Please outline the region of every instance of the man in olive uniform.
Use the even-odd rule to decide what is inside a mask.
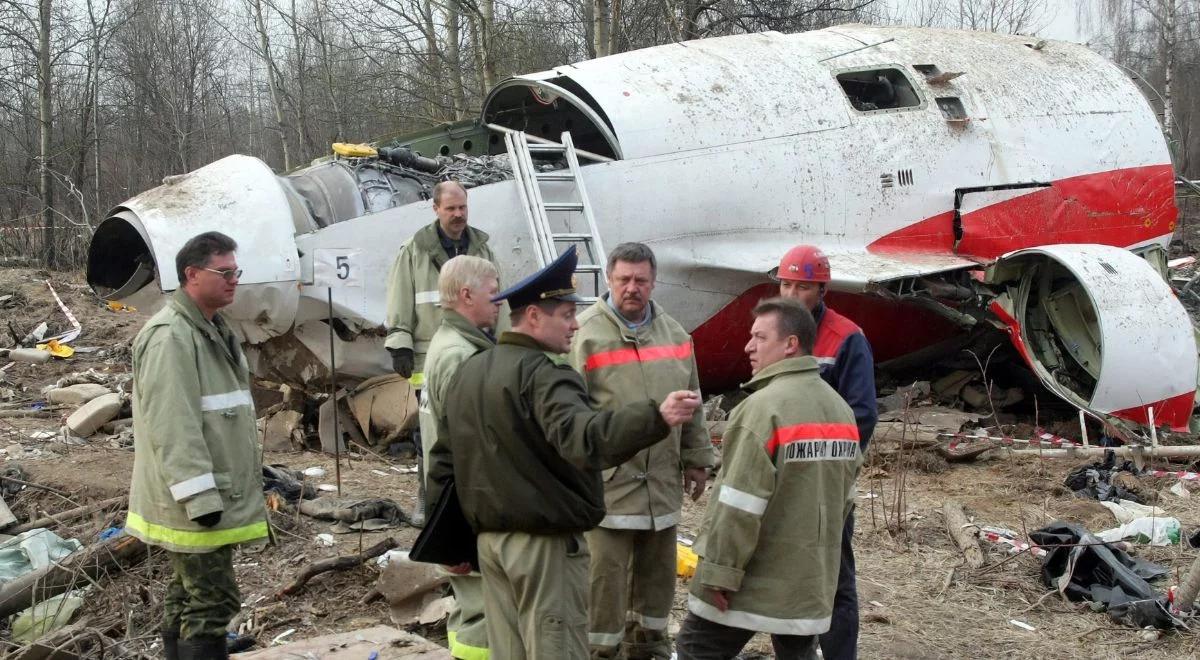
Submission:
[[[696,499],[702,494],[713,459],[712,446],[700,408],[693,418],[659,442],[622,465],[604,473],[606,515],[597,528],[587,533],[591,562],[589,643],[595,658],[613,658],[622,650],[629,660],[671,657],[671,648],[666,629],[674,598],[677,533],[684,487]],[[675,389],[699,390],[699,380],[690,335],[651,298],[656,274],[656,258],[649,247],[639,243],[623,243],[610,252],[606,272],[609,293],[582,313],[570,356],[573,365],[582,375],[595,406],[607,410],[650,398],[661,398]]]
[[[730,414],[724,437],[723,462],[710,497],[695,550],[701,559],[689,590],[688,614],[676,639],[679,660],[725,660],[735,657],[756,632],[770,633],[777,659],[816,659],[817,636],[829,630],[839,574],[841,531],[850,509],[860,459],[858,429],[852,409],[820,376],[818,362],[812,355],[818,327],[802,303],[782,297],[758,303],[747,347],[753,377],[742,387],[749,395]]]
[[[480,256],[495,264],[496,259],[487,243],[489,234],[468,225],[467,191],[456,181],[443,181],[434,186],[432,204],[437,220],[418,231],[403,244],[392,266],[388,279],[386,319],[387,333],[385,345],[391,356],[394,371],[408,380],[418,392],[424,387],[424,364],[430,341],[442,320],[438,282],[439,271],[449,259],[461,255]],[[435,431],[421,422],[416,440],[420,473],[424,474],[421,438]],[[413,522],[420,525],[424,518],[424,481],[421,481]]]
[[[132,350],[133,372],[134,465],[125,530],[142,541],[166,549],[174,573],[165,597],[162,633],[166,658],[227,658],[225,628],[241,606],[232,560],[233,545],[265,539],[268,533],[262,488],[260,454],[247,364],[238,341],[217,311],[233,302],[240,273],[235,257],[236,243],[226,235],[211,231],[190,239],[175,257],[179,286],[162,309],[149,320],[135,338]]]
[[[582,533],[595,527],[605,517],[601,470],[617,465],[667,436],[671,427],[692,420],[700,401],[698,393],[680,390],[667,394],[660,403],[648,399],[619,409],[597,412],[592,408],[583,380],[563,359],[576,329],[574,275],[576,255],[573,245],[557,260],[494,298],[509,301],[514,331],[502,334],[496,347],[473,355],[459,368],[444,415],[456,489],[466,519],[477,534],[490,654],[495,660],[576,659],[587,657],[587,591],[588,551]],[[440,484],[450,477],[441,466],[430,480]]]
[[[443,430],[435,422],[441,417],[450,393],[450,385],[462,364],[471,356],[494,345],[494,340],[488,333],[496,326],[500,305],[491,300],[499,292],[497,268],[484,258],[463,255],[449,260],[441,270],[439,277],[439,289],[443,312],[441,324],[431,340],[425,364],[426,386],[420,414],[423,427],[435,431],[422,438],[425,453],[425,464],[431,474],[436,473],[435,464],[449,459]],[[452,575],[448,578],[456,601],[446,621],[450,654],[458,660],[487,660],[489,656],[484,610],[482,577],[477,572],[466,575]],[[430,482],[427,486],[431,506],[439,500],[441,487]]]

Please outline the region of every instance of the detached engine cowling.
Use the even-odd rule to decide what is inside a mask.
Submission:
[[[226,315],[246,340],[255,343],[287,331],[292,326],[299,297],[299,262],[294,235],[314,225],[303,200],[288,189],[266,164],[252,157],[233,155],[184,175],[167,177],[162,185],[120,204],[97,229],[89,248],[87,280],[98,295],[109,300],[121,300],[149,312],[161,304],[161,294],[179,288],[174,258],[186,241],[205,231],[221,231],[238,242],[237,261],[243,272],[239,293]]]

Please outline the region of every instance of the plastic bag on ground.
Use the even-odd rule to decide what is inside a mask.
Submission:
[[[1110,510],[1114,515],[1119,523],[1124,524],[1129,523],[1136,519],[1144,517],[1154,517],[1163,518],[1167,517],[1167,512],[1160,508],[1141,504],[1130,500],[1121,499],[1117,501],[1101,501],[1100,504]]]
[[[1112,542],[1124,539],[1131,539],[1137,543],[1161,546],[1178,544],[1181,537],[1181,523],[1174,517],[1157,517],[1147,516],[1135,519],[1119,527],[1098,532],[1096,536],[1105,542]]]
[[[41,569],[66,557],[80,548],[82,543],[73,539],[64,539],[44,528],[38,528],[23,533],[0,544],[0,586],[24,575]]]

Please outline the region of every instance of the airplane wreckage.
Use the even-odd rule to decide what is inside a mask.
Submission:
[[[786,249],[798,243],[819,244],[832,262],[831,304],[865,328],[881,367],[988,327],[1005,333],[1031,371],[1055,395],[1094,416],[1135,428],[1152,421],[1181,431],[1189,424],[1197,382],[1197,346],[1189,317],[1165,280],[1166,248],[1175,227],[1174,170],[1153,109],[1120,68],[1081,45],[1016,36],[937,29],[843,26],[800,34],[765,33],[707,39],[643,49],[508,79],[489,92],[478,118],[401,138],[359,155],[336,155],[280,176],[256,158],[233,154],[120,204],[97,229],[89,249],[88,281],[102,297],[148,307],[178,284],[172,258],[188,237],[216,229],[237,239],[243,276],[236,302],[226,313],[245,340],[256,373],[288,383],[327,383],[329,355],[327,288],[313,285],[324,253],[341,255],[336,267],[361,281],[361,287],[332,289],[338,372],[360,380],[390,372],[383,343],[387,272],[402,242],[434,219],[428,195],[437,179],[458,178],[469,187],[470,223],[488,232],[505,281],[515,281],[573,242],[594,258],[579,274],[586,287],[603,288],[603,246],[636,240],[652,246],[659,260],[656,296],[692,334],[706,392],[730,389],[749,373],[742,350],[753,304],[776,290],[769,275]]]

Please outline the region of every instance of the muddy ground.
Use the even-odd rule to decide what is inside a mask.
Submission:
[[[862,619],[861,656],[896,658],[1006,657],[1098,658],[1195,656],[1200,637],[1185,630],[1160,637],[1120,625],[1083,605],[1064,601],[1042,583],[1036,558],[987,547],[988,563],[983,569],[969,570],[945,528],[941,510],[947,498],[961,502],[976,523],[1004,527],[1025,533],[1056,519],[1080,523],[1095,531],[1117,526],[1111,514],[1094,501],[1079,499],[1062,486],[1064,476],[1082,461],[1023,458],[992,451],[973,463],[952,466],[926,452],[899,457],[895,443],[878,441],[859,482],[856,540]],[[6,500],[21,521],[126,493],[133,459],[132,451],[102,436],[77,446],[29,437],[37,431],[58,429],[69,410],[40,409],[41,388],[66,375],[91,369],[114,375],[128,371],[128,342],[143,320],[138,314],[113,312],[96,300],[78,276],[55,274],[52,283],[85,328],[75,346],[99,349],[42,365],[15,363],[0,373],[0,445],[7,465],[20,464],[30,481],[58,493],[28,487]],[[409,527],[361,535],[338,535],[332,548],[318,545],[315,535],[329,531],[328,523],[286,512],[271,514],[276,544],[259,552],[240,552],[235,559],[244,602],[258,613],[260,646],[289,629],[291,640],[390,622],[383,602],[361,603],[380,573],[374,563],[318,576],[298,595],[277,600],[275,595],[308,561],[354,553],[391,535],[404,548],[417,536]],[[125,572],[102,578],[87,595],[82,624],[101,631],[127,655],[155,656],[154,635],[167,569],[161,553],[152,553],[146,561]],[[19,335],[46,319],[53,331],[67,327],[45,284],[46,274],[34,270],[0,269],[0,297],[13,293],[17,304],[0,312]],[[389,470],[412,462],[362,454],[342,463],[342,484],[346,495],[391,497],[409,510],[415,494],[415,476]],[[1183,523],[1185,536],[1200,527],[1199,493],[1187,500],[1166,492],[1173,480],[1142,480],[1142,490]],[[105,528],[121,525],[123,511],[112,510],[56,527],[57,534],[91,544]],[[1197,553],[1188,547],[1141,548],[1137,555],[1168,565],[1173,574],[1157,586],[1179,583]],[[313,452],[267,453],[264,460],[298,469],[320,466],[327,470],[321,483],[333,483],[333,458]],[[681,532],[695,535],[707,496],[686,507]],[[682,619],[686,584],[681,582],[672,627]],[[433,627],[414,631],[444,642],[444,631]],[[757,637],[749,650],[769,654],[769,642]],[[0,643],[12,649],[4,621]]]

